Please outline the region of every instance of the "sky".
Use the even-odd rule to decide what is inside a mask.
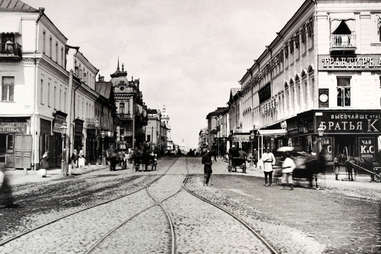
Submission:
[[[22,0],[35,8],[44,7],[46,14],[68,39],[68,45],[79,46],[82,53],[99,69],[101,74],[108,80],[116,68],[118,57],[125,66],[129,77],[139,78],[144,100],[149,108],[161,109],[165,105],[170,118],[172,137],[175,143],[196,149],[200,129],[207,127],[206,115],[218,107],[227,106],[230,88],[239,86],[239,81],[246,71],[271,42],[282,28],[305,0],[173,0],[73,0],[58,1],[54,0]]]

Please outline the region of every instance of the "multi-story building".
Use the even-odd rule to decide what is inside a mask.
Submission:
[[[147,125],[145,128],[146,140],[146,142],[150,144],[152,150],[158,151],[156,152],[162,151],[162,148],[164,145],[161,138],[162,137],[161,133],[162,129],[161,117],[161,113],[159,110],[155,109],[148,109],[147,112],[148,116],[148,120]]]
[[[96,128],[99,127],[99,122],[95,120],[95,106],[100,95],[97,93],[95,88],[96,76],[99,70],[79,51],[79,47],[75,47],[67,46],[68,57],[67,58],[67,69],[70,71],[69,86],[71,97],[70,106],[71,110],[69,114],[70,124],[69,132],[70,142],[70,152],[74,149],[78,151],[83,150],[88,162],[95,163],[98,157],[97,150]]]
[[[44,13],[44,9],[36,9],[18,0],[12,0],[0,3],[0,99],[0,163],[5,163],[7,167],[27,168],[38,165],[41,157],[45,151],[49,152],[49,163],[51,167],[60,166],[62,148],[67,143],[62,138],[66,132],[68,107],[69,103],[68,73],[66,69],[66,46],[67,38]]]
[[[104,165],[105,163],[105,154],[106,150],[115,144],[116,140],[116,130],[119,123],[119,117],[116,111],[114,91],[112,83],[104,80],[104,77],[99,75],[99,79],[95,84],[95,89],[99,96],[97,98],[94,109],[95,121],[94,119],[97,136],[96,139],[96,154],[99,161],[100,159]]]
[[[381,88],[380,84],[381,56],[381,5],[378,1],[366,0],[362,1],[326,0],[306,0],[241,79],[242,98],[252,97],[252,105],[246,99],[242,104],[246,119],[252,119],[253,129],[270,129],[274,131],[262,132],[269,134],[271,138],[265,139],[263,146],[277,147],[283,145],[302,146],[306,151],[317,150],[320,145],[327,145],[330,158],[339,153],[345,153],[349,155],[374,158],[375,151],[380,148],[377,141],[381,131],[381,113],[380,108]],[[283,136],[281,131],[276,130],[287,129],[287,134]]]
[[[219,107],[214,111],[209,113],[206,118],[208,123],[208,141],[207,141],[209,149],[215,152],[219,155],[224,154],[227,149],[227,143],[229,134],[228,133],[228,117],[229,107]]]
[[[117,133],[116,135],[118,144],[120,148],[133,148],[142,146],[146,139],[144,127],[147,125],[147,108],[143,100],[143,96],[139,86],[140,86],[140,80],[131,78],[131,80],[127,80],[127,71],[124,70],[124,64],[120,70],[119,60],[118,59],[117,69],[111,76],[111,82],[113,86],[117,111],[120,121],[117,127]]]
[[[163,151],[165,153],[174,153],[175,149],[171,134],[171,128],[169,123],[170,119],[170,118],[167,112],[166,106],[164,105],[160,112],[161,112],[161,118],[162,134],[163,146],[164,144]]]

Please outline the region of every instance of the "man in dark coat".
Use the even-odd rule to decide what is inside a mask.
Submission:
[[[3,165],[4,164],[0,164],[0,208],[14,208],[19,206],[15,204],[14,205],[14,200],[12,194],[12,189],[9,183],[9,181],[7,176],[5,173],[5,169]]]
[[[209,183],[212,172],[212,163],[211,152],[210,154],[209,150],[206,150],[202,158],[202,163],[204,166],[204,181],[205,179],[204,185],[208,185]]]

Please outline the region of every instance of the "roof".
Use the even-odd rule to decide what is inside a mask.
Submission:
[[[240,88],[231,88],[230,93],[231,91],[231,96],[235,96],[235,94],[237,94],[240,90]]]
[[[0,11],[12,11],[31,12],[39,12],[39,10],[34,8],[23,2],[19,0],[0,0]]]
[[[112,83],[111,82],[103,81],[99,81],[95,83],[95,88],[96,92],[103,96],[104,97],[108,99],[110,98],[111,94]]]
[[[228,112],[228,107],[219,107],[214,111],[209,113],[206,118],[208,119],[209,118],[213,116],[215,116],[222,115]]]

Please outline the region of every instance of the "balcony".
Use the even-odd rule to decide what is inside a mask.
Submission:
[[[352,34],[332,34],[331,37],[330,51],[332,52],[335,51],[355,51],[356,49],[356,45],[355,36],[352,32]]]
[[[0,45],[0,61],[21,61],[22,57],[22,48],[20,44],[12,42],[13,41],[8,41],[5,43]]]

